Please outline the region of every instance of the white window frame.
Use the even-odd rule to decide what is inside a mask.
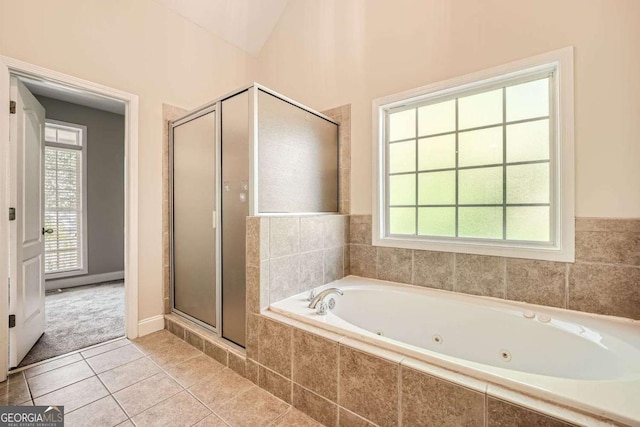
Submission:
[[[87,209],[87,150],[87,127],[83,125],[56,120],[46,119],[45,126],[48,124],[71,128],[79,130],[81,135],[81,147],[70,144],[50,142],[45,141],[45,147],[48,146],[57,148],[70,149],[81,151],[82,160],[81,171],[81,183],[82,187],[81,192],[81,205],[82,209],[81,222],[81,231],[82,235],[80,240],[82,245],[80,253],[81,260],[79,269],[50,273],[45,273],[45,280],[57,279],[62,278],[84,275],[88,274],[88,244]]]
[[[373,214],[372,241],[375,246],[391,247],[531,259],[568,262],[575,262],[575,206],[574,147],[573,46],[562,49],[407,91],[376,99],[372,103],[373,122],[372,177],[374,194],[372,210]],[[504,240],[452,238],[389,235],[386,231],[386,175],[387,159],[385,119],[388,111],[410,103],[417,103],[469,91],[505,81],[550,71],[553,72],[550,101],[553,105],[550,118],[553,132],[550,156],[550,178],[552,183],[551,218],[553,242],[545,244]]]

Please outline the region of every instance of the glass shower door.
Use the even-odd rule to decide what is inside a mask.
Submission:
[[[174,124],[172,131],[172,249],[172,276],[173,310],[214,328],[216,327],[216,199],[216,111],[212,110],[194,117],[190,117]]]

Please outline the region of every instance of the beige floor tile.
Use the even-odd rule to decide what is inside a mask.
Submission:
[[[127,420],[126,415],[110,395],[99,400],[76,410],[65,415],[65,427],[110,427],[115,426]]]
[[[295,408],[290,408],[287,412],[276,420],[272,425],[275,427],[322,427],[322,424],[319,423]]]
[[[123,338],[116,341],[113,341],[85,351],[80,352],[83,358],[88,358],[122,347],[131,344],[129,340]]]
[[[201,354],[184,362],[165,368],[165,371],[184,387],[187,388],[198,383],[209,379],[213,377],[226,367],[225,366],[215,361],[211,357]]]
[[[9,375],[7,380],[0,384],[0,406],[9,405],[13,405],[24,402],[31,399],[27,383],[22,372]]]
[[[228,427],[228,424],[226,423],[214,414],[211,414],[196,424],[195,425],[194,427]]]
[[[168,345],[177,343],[183,341],[166,330],[162,330],[136,339],[131,343],[146,354],[151,354],[160,352]]]
[[[219,417],[232,426],[243,427],[250,427],[267,425],[272,422],[289,408],[289,405],[263,390],[257,387],[254,387],[249,390],[234,398],[216,410],[214,411]]]
[[[83,360],[82,356],[78,353],[74,353],[74,354],[39,365],[28,369],[24,371],[27,378],[29,378],[52,370],[61,367]]]
[[[135,427],[133,423],[129,420],[126,420],[126,421],[122,423],[117,425],[116,427]]]
[[[212,413],[185,390],[134,417],[133,421],[137,427],[154,426],[188,427],[193,425]]]
[[[203,353],[192,346],[181,340],[178,342],[168,344],[161,350],[150,354],[150,358],[156,363],[162,367],[178,364]]]
[[[226,368],[224,370],[217,372],[215,376],[190,388],[189,391],[211,409],[217,408],[239,394],[248,390],[254,386],[250,381],[242,377],[230,369]]]
[[[16,406],[34,406],[34,404],[32,400],[28,400],[26,401],[21,403]]]
[[[97,377],[91,377],[37,398],[34,401],[36,405],[49,405],[64,406],[67,413],[107,396],[109,393]]]
[[[179,384],[163,372],[162,372],[115,393],[114,396],[129,416],[132,417],[166,399],[180,392],[182,389]]]
[[[82,380],[93,376],[94,374],[90,367],[83,361],[79,361],[27,379],[33,398],[38,397]]]
[[[97,355],[86,360],[93,370],[98,374],[138,359],[144,357],[144,354],[132,345],[127,345],[98,355]]]
[[[139,382],[160,372],[160,368],[147,357],[145,357],[102,373],[98,375],[109,391],[113,393]]]

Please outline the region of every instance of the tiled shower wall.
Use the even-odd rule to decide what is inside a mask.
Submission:
[[[351,215],[350,220],[350,272],[354,275],[460,292],[588,312],[640,319],[640,219],[602,219],[580,218],[576,219],[576,263],[565,263],[393,248],[377,247],[371,245],[371,229],[372,219],[370,215]]]

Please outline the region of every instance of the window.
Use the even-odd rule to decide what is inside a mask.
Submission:
[[[377,122],[376,149],[378,155],[376,180],[378,196],[374,212],[374,242],[379,245],[542,259],[573,260],[573,145],[572,140],[571,91],[566,85],[570,78],[570,54],[558,55],[554,59],[547,55],[383,99],[374,102],[374,118]]]
[[[45,128],[45,230],[45,273],[49,279],[87,273],[86,256],[86,174],[85,170],[86,160],[86,127],[62,122],[47,121]]]

